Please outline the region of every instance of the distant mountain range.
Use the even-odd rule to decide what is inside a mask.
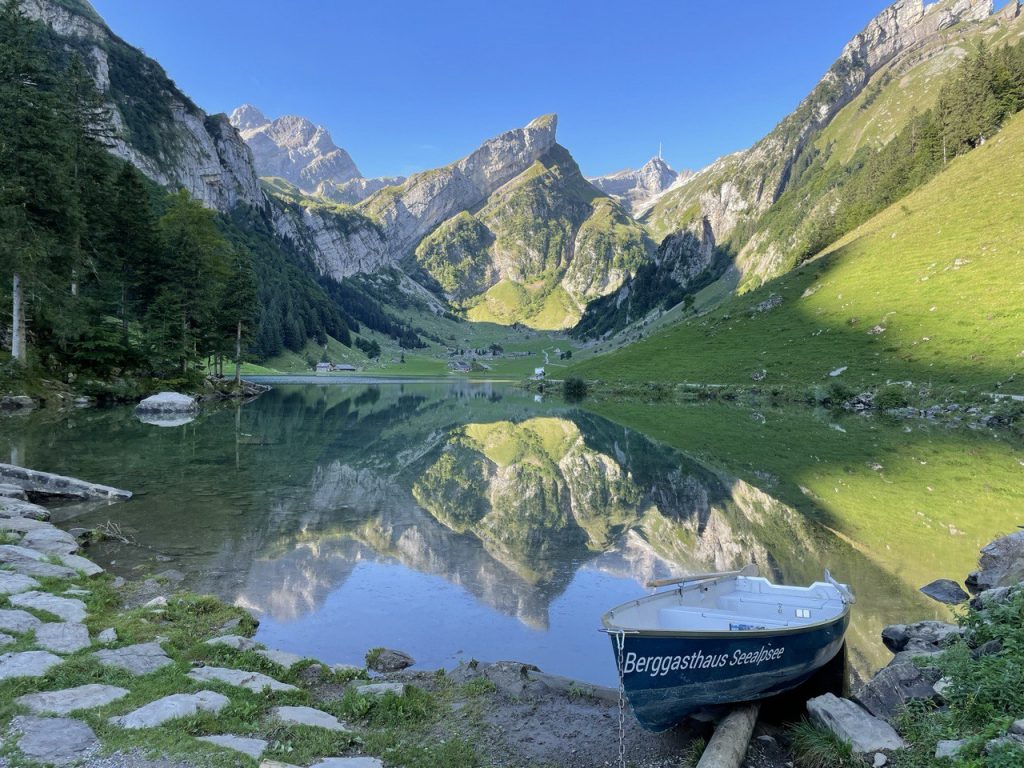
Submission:
[[[339,282],[355,276],[393,271],[402,291],[428,297],[434,313],[459,312],[473,320],[528,324],[538,328],[569,328],[583,317],[580,332],[605,334],[662,312],[713,282],[724,286],[720,298],[736,287],[751,288],[788,271],[820,246],[821,232],[834,233],[831,212],[846,204],[844,180],[856,174],[866,154],[886,145],[918,110],[928,110],[949,71],[983,38],[993,47],[1012,41],[1022,31],[1017,0],[994,14],[991,0],[899,0],[872,20],[849,43],[810,94],[766,136],[749,149],[721,158],[698,172],[676,172],[657,156],[639,168],[586,180],[567,149],[556,143],[556,119],[552,114],[483,142],[477,150],[446,166],[401,178],[364,179],[349,153],[336,145],[326,129],[298,116],[270,119],[252,104],[237,108],[230,118],[207,115],[176,88],[157,63],[117,38],[83,1],[31,0],[24,7],[82,55],[113,111],[114,151],[166,188],[183,187],[206,205],[228,215],[251,210],[262,231],[302,256],[310,280]]]

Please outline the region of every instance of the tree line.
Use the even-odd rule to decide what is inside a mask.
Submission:
[[[150,376],[166,379],[194,377],[202,366],[222,369],[224,360],[239,361],[258,314],[257,285],[250,253],[231,244],[218,227],[217,216],[182,191],[169,195],[155,188],[134,167],[113,157],[110,115],[83,62],[75,55],[58,66],[46,44],[44,27],[26,18],[15,0],[7,0],[0,11],[0,271],[9,287],[11,356],[19,366],[33,364],[66,377]]]

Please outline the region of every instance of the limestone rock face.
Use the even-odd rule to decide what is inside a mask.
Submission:
[[[355,178],[342,183],[330,183],[322,182],[317,186],[316,194],[329,200],[350,205],[355,205],[380,190],[390,186],[398,186],[406,182],[406,177],[400,176],[364,178]]]
[[[362,176],[346,151],[336,146],[326,128],[314,124],[306,118],[292,115],[283,116],[271,121],[256,108],[247,104],[233,110],[230,120],[251,150],[258,175],[283,178],[306,192],[314,192],[319,184],[326,182],[343,183]]]
[[[593,185],[602,191],[618,199],[626,210],[635,214],[648,206],[654,198],[670,188],[680,178],[685,179],[692,175],[691,171],[676,172],[661,157],[657,156],[652,158],[639,169],[625,169],[609,175],[587,178]]]
[[[545,115],[534,120],[525,127],[509,131],[486,141],[474,152],[446,167],[415,174],[394,191],[384,190],[362,203],[361,210],[380,224],[392,255],[397,258],[410,254],[420,240],[431,230],[443,221],[480,203],[501,186],[526,170],[537,160],[555,146],[557,119],[556,115]]]

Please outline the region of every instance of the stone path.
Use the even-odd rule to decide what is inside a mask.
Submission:
[[[24,610],[0,609],[0,630],[21,634],[34,630],[42,624],[41,620]]]
[[[199,682],[217,681],[245,688],[251,691],[258,693],[265,689],[273,691],[299,691],[297,687],[293,685],[282,683],[264,674],[243,670],[208,666],[194,669],[188,673],[188,677]]]
[[[318,727],[333,731],[346,732],[350,731],[346,725],[330,714],[311,707],[299,706],[280,706],[272,709],[270,714],[272,719],[288,724]]]
[[[89,611],[83,599],[91,590],[71,587],[58,596],[45,591],[37,578],[75,579],[102,573],[103,569],[78,554],[78,538],[50,524],[47,510],[22,499],[19,489],[0,490],[0,530],[19,543],[0,545],[0,596],[5,596],[12,607],[0,610],[0,646],[18,642],[17,635],[34,634],[35,649],[0,654],[0,680],[41,677],[65,660],[61,657],[88,649],[94,643],[84,622]],[[91,757],[99,748],[99,741],[88,724],[65,715],[100,709],[125,699],[131,692],[125,688],[94,683],[59,690],[25,693],[14,702],[33,714],[12,719],[8,740],[28,759],[57,766],[70,765]],[[107,718],[110,724],[127,729],[146,729],[202,713],[217,714],[231,703],[229,697],[210,689],[191,693],[176,693],[151,701],[126,713]],[[176,663],[155,640],[118,648],[99,648],[89,655],[101,664],[137,675],[149,675]],[[301,689],[257,671],[202,665],[187,672],[192,681],[223,683],[256,692],[295,692]],[[306,706],[278,706],[270,710],[268,720],[286,725],[310,726],[348,734],[348,726],[329,713]],[[240,651],[252,651],[286,670],[308,659],[295,653],[262,648],[249,637],[227,635],[205,641],[212,646],[224,646]],[[250,736],[223,734],[198,737],[200,741],[259,760],[268,747],[268,741]],[[312,768],[384,768],[380,760],[368,757],[325,757]],[[404,684],[379,683],[359,686],[361,695],[404,694]],[[111,627],[100,632],[95,640],[102,645],[117,644],[117,634]],[[264,761],[265,768],[290,768],[287,764]],[[166,605],[165,597],[151,602],[156,611]],[[44,621],[31,612],[60,619]]]
[[[268,746],[268,742],[261,739],[243,737],[232,735],[212,735],[214,736],[199,737],[198,740],[213,744],[221,747],[243,753],[255,759],[259,759]]]
[[[59,766],[70,765],[93,754],[99,746],[99,742],[91,728],[81,721],[68,718],[41,718],[29,716],[19,716],[14,718],[11,724],[11,733],[17,735],[17,745],[21,752],[30,759]]]
[[[0,680],[22,677],[36,677],[44,675],[48,670],[62,662],[60,657],[44,651],[27,651],[19,653],[6,653],[0,656]]]
[[[81,623],[85,618],[87,614],[85,603],[78,599],[62,597],[39,591],[31,591],[15,595],[10,598],[11,605],[48,612],[57,616],[67,622]]]
[[[35,714],[66,714],[78,710],[98,708],[120,699],[129,694],[127,689],[107,685],[89,684],[74,688],[48,692],[26,694],[16,699],[16,703],[26,707]]]
[[[87,628],[83,624],[67,622],[55,622],[53,623],[45,623],[38,627],[35,632],[36,644],[47,650],[60,654],[69,654],[90,646],[91,642]]]
[[[229,698],[219,693],[204,690],[194,694],[173,694],[154,701],[124,715],[108,718],[109,723],[128,729],[135,729],[155,727],[171,720],[194,715],[203,712],[217,713],[230,703]]]
[[[105,649],[97,651],[92,654],[102,665],[123,669],[137,675],[149,674],[173,663],[157,642],[138,644],[115,649]]]

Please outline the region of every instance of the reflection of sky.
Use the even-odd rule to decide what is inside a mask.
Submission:
[[[316,610],[290,622],[278,622],[270,616],[263,617],[255,640],[271,647],[311,656],[329,663],[362,664],[367,650],[378,645],[403,650],[417,659],[417,669],[453,668],[460,660],[477,659],[483,661],[514,660],[534,664],[544,671],[604,685],[614,685],[616,680],[609,640],[598,630],[601,615],[610,608],[640,594],[641,590],[634,580],[609,575],[588,567],[578,570],[566,590],[551,604],[549,630],[537,630],[480,602],[466,590],[437,576],[429,576],[400,565],[364,561]]]

